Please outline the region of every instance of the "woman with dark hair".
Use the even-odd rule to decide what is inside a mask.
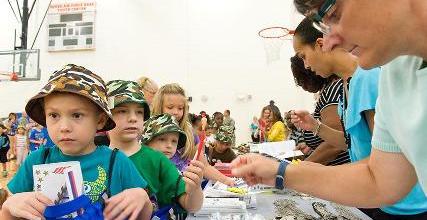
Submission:
[[[334,167],[312,166],[312,164],[287,165],[256,155],[246,155],[233,162],[233,175],[243,177],[251,184],[261,183],[275,185],[282,189],[283,183],[290,188],[342,204],[361,207],[383,207],[403,200],[418,181],[427,193],[427,149],[425,145],[427,138],[424,132],[427,128],[427,43],[427,24],[426,13],[427,1],[419,0],[392,1],[388,0],[327,0],[293,0],[298,3],[298,11],[305,13],[315,13],[317,20],[324,22],[318,26],[329,32],[328,38],[333,37],[333,46],[341,46],[359,56],[359,64],[363,69],[383,65],[379,81],[378,98],[376,106],[374,132],[372,138],[372,150],[368,163],[361,162]],[[395,217],[390,219],[417,219]],[[426,219],[425,215],[417,218]],[[355,94],[350,91],[349,95]]]
[[[269,124],[271,124],[271,128],[267,130],[266,136],[267,134],[267,140],[270,142],[275,142],[284,141],[287,137],[288,131],[286,128],[279,110],[274,108],[273,108],[269,118]]]
[[[306,91],[312,93],[316,93],[320,91],[324,86],[339,78],[335,75],[331,75],[331,76],[327,78],[324,78],[315,74],[316,73],[304,67],[304,62],[302,59],[295,55],[295,56],[291,57],[291,68],[294,78],[295,83],[296,85],[301,87]]]
[[[270,126],[269,125],[269,120],[271,113],[272,115],[272,110],[270,106],[266,106],[262,108],[261,114],[258,122],[259,126],[259,142],[261,143],[266,141],[266,134],[267,130]]]
[[[350,148],[351,159],[354,163],[348,166],[340,166],[348,172],[352,168],[361,168],[370,162],[379,163],[371,158],[371,145],[378,92],[379,68],[364,70],[358,67],[358,59],[354,56],[338,46],[327,52],[323,51],[323,37],[312,25],[312,21],[306,17],[296,29],[293,44],[298,57],[303,60],[304,67],[313,71],[318,75],[324,78],[336,75],[343,79],[344,86],[341,92],[339,108],[340,118],[344,131],[333,128],[324,123],[323,120],[317,120],[306,111],[296,111],[291,115],[293,123],[298,127],[315,133],[332,146],[343,149]],[[323,194],[321,198],[335,201],[345,189],[340,185],[352,184],[356,188],[360,187],[360,179],[356,178],[342,180],[343,174],[335,172],[342,168],[327,168],[320,166],[300,167],[293,167],[292,175],[286,175],[287,185],[294,189],[319,195]],[[381,220],[420,219],[427,219],[427,199],[419,184],[415,184],[411,191],[407,191],[403,199],[385,204],[379,209],[361,210],[375,219]],[[335,181],[342,181],[331,188]],[[358,199],[360,193],[351,196]],[[370,200],[375,200],[378,196],[371,196]],[[322,193],[327,191],[330,196]],[[376,207],[374,206],[361,206],[365,207]],[[311,183],[302,187],[306,183]],[[321,176],[322,180],[317,179]]]
[[[312,25],[312,20],[305,18],[297,28],[294,40],[294,48],[298,56],[303,59],[305,67],[315,71],[317,75],[325,78],[335,74],[342,78],[344,85],[340,99],[340,105],[339,110],[343,131],[335,129],[316,120],[305,111],[297,111],[293,116],[296,125],[303,129],[312,131],[318,134],[320,137],[333,146],[344,149],[349,148],[351,160],[354,162],[360,161],[366,163],[371,153],[371,142],[374,124],[375,107],[378,94],[378,84],[380,69],[376,68],[369,70],[364,70],[359,67],[357,58],[343,49],[338,47],[326,52],[322,50],[323,44],[323,37],[314,38],[315,32],[319,33]],[[411,219],[415,217],[419,219],[427,217],[427,199],[418,183],[407,196],[404,200],[389,206],[385,206],[378,209],[369,210],[363,209],[363,211],[375,219]]]
[[[342,91],[343,81],[333,74],[325,78],[316,75],[316,73],[310,70],[305,68],[303,59],[296,56],[291,58],[291,67],[296,84],[309,92],[315,93],[319,92],[319,99],[317,100],[315,109],[312,115],[317,120],[337,130],[341,130],[341,126],[339,117],[337,113],[337,108],[340,95]],[[305,142],[297,147],[302,151],[311,154],[305,159],[308,161],[320,163],[326,165],[338,165],[351,162],[346,147],[336,147],[326,142],[321,138],[314,131],[303,128],[303,135]]]

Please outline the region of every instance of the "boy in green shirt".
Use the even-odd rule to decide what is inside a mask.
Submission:
[[[215,165],[215,163],[220,162],[225,163],[229,163],[237,157],[233,150],[231,148],[234,136],[234,131],[233,127],[225,125],[223,125],[219,127],[217,132],[214,136],[215,142],[214,141],[214,146],[209,148],[208,156],[208,160],[209,160],[211,165]]]
[[[154,197],[157,208],[161,208],[173,204],[177,201],[186,210],[190,212],[194,212],[200,209],[203,199],[203,195],[200,184],[203,174],[204,165],[199,161],[192,161],[192,165],[184,173],[182,179],[176,168],[166,156],[159,152],[139,143],[139,138],[143,129],[144,119],[149,118],[150,111],[140,87],[137,83],[132,81],[114,80],[107,84],[109,98],[113,107],[112,112],[116,127],[108,133],[111,141],[110,146],[115,147],[119,147],[133,162],[142,176],[147,180],[148,184],[147,189],[151,197]],[[176,136],[175,149],[177,144],[182,147],[185,143],[186,139],[185,133],[179,127],[169,114],[168,116],[154,117],[146,122],[148,126],[156,124],[156,128],[161,130],[163,133],[147,133],[146,129],[143,137],[148,135],[152,138],[166,133],[171,134]],[[178,142],[178,134],[181,136]]]
[[[104,219],[150,219],[152,207],[144,190],[146,183],[139,175],[131,175],[137,172],[131,161],[122,153],[117,152],[111,175],[110,188],[107,190],[109,168],[112,152],[107,146],[97,146],[93,143],[96,131],[106,131],[116,127],[107,105],[106,90],[104,82],[100,77],[83,67],[69,64],[62,69],[53,73],[45,87],[28,102],[25,109],[29,116],[36,122],[46,127],[53,141],[57,147],[38,150],[29,155],[18,171],[16,175],[8,184],[8,188],[12,194],[2,206],[0,219],[42,219],[46,206],[53,205],[49,198],[38,192],[33,192],[33,165],[72,161],[79,161],[83,175],[84,185],[84,193],[94,202],[100,200],[104,193],[109,191],[112,197],[105,200]]]

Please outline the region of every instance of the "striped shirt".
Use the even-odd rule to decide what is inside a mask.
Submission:
[[[17,134],[15,135],[16,139],[16,147],[26,147],[27,145],[27,136],[25,135],[21,135]]]
[[[321,111],[327,107],[333,105],[338,105],[340,97],[343,91],[343,83],[342,79],[340,79],[330,83],[330,84],[325,86],[321,91],[319,99],[316,104],[315,110],[313,114],[313,118],[321,120]],[[318,136],[314,136],[311,131],[304,131],[304,138],[307,146],[314,150],[321,144],[321,143],[325,141]],[[327,165],[338,165],[348,163],[350,163],[350,158],[347,150],[341,153],[332,161]]]

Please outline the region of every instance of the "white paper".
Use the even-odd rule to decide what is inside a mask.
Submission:
[[[274,142],[268,142],[257,144],[253,144],[249,147],[251,147],[251,152],[258,152],[262,154],[266,154],[275,157],[277,157],[284,154],[288,152],[292,152],[294,151],[296,146],[294,140],[286,140],[288,141]]]
[[[46,196],[53,201],[55,205],[64,203],[69,201],[83,194],[83,179],[80,164],[78,161],[73,161],[69,162],[53,163],[49,164],[33,165],[33,169],[34,191],[39,192]],[[74,212],[73,216],[77,215]]]

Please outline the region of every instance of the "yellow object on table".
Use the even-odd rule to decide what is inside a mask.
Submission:
[[[291,162],[292,165],[297,165],[302,161],[299,159],[295,160],[294,158]]]
[[[227,191],[242,195],[247,194],[247,190],[245,189],[235,187],[231,187],[227,189]]]

